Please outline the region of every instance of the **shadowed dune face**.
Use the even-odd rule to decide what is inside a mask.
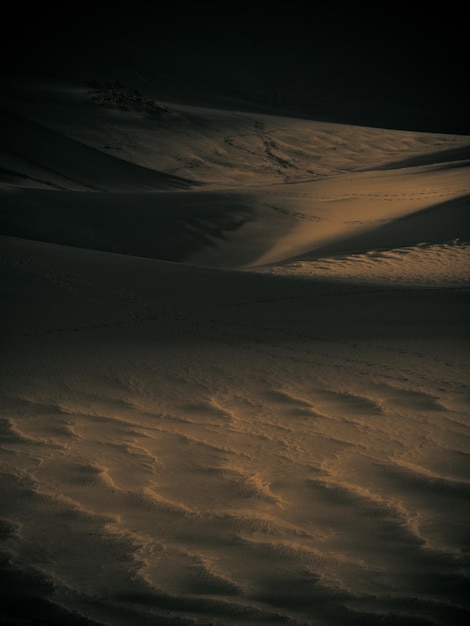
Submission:
[[[209,2],[158,8],[156,18],[152,7],[54,6],[54,20],[43,5],[21,10],[21,20],[6,20],[18,37],[1,87],[0,126],[0,583],[3,592],[0,623],[11,626],[64,625],[86,626],[262,626],[458,626],[469,623],[468,581],[469,415],[469,101],[463,97],[461,26],[455,26],[448,46],[450,19],[427,8],[417,17],[385,6],[339,10],[325,3],[278,5]]]
[[[146,189],[150,190],[188,188],[191,182],[182,178],[164,174],[126,162],[88,147],[50,129],[6,110],[0,110],[0,123],[2,160],[6,163],[2,171],[16,182],[15,178],[30,180],[46,187],[53,187],[57,190],[69,190],[122,191],[132,189]]]
[[[230,259],[230,248],[236,246],[231,241],[241,227],[249,230],[251,222],[260,218],[248,196],[211,193],[191,193],[182,195],[134,193],[97,193],[69,192],[65,194],[42,190],[15,191],[3,194],[4,209],[1,221],[3,232],[8,235],[131,255],[175,261],[182,261],[197,252],[219,246],[226,252],[225,263],[229,265],[239,265],[253,260],[252,246],[258,249],[264,238],[269,242],[281,231],[283,219],[279,219],[263,232],[258,227],[260,237],[251,236],[254,242],[234,250]],[[45,205],[49,208],[46,220],[37,219]]]

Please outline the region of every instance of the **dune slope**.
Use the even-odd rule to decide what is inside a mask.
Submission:
[[[468,487],[466,404],[468,288],[431,288],[346,285],[196,267],[7,238],[2,241],[3,282],[11,307],[2,311],[2,354],[3,494],[3,551],[8,581],[21,575],[22,583],[3,611],[31,621],[38,610],[44,619],[58,624],[66,612],[77,623],[194,623],[217,620],[225,624],[249,623],[342,624],[370,623],[437,624],[464,623],[467,610],[465,591],[465,533]]]

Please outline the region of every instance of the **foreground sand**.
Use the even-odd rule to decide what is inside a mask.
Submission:
[[[18,307],[9,328],[3,321],[2,378],[3,548],[9,598],[3,610],[25,618],[40,614],[46,623],[150,624],[209,623],[377,624],[441,624],[464,623],[468,492],[467,434],[468,344],[464,343],[466,289],[384,287],[326,283],[202,269],[19,240],[3,240],[3,262],[11,273],[9,292]]]
[[[159,114],[95,107],[83,84],[29,85],[31,99],[18,99],[3,115],[0,263],[4,306],[1,310],[1,545],[2,623],[140,626],[185,624],[335,626],[359,625],[450,626],[467,623],[469,562],[468,313],[470,266],[468,137],[361,127],[159,102]]]

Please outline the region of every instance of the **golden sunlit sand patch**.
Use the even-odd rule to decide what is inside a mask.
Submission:
[[[360,253],[319,258],[314,261],[298,261],[260,269],[256,270],[282,276],[380,284],[412,285],[454,287],[468,285],[470,280],[470,244],[456,241],[442,244],[424,244],[416,246],[385,250],[372,250]]]

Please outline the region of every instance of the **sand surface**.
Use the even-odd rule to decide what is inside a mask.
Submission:
[[[359,81],[352,91],[352,64],[340,71],[344,50],[323,42],[321,61],[299,65],[301,47],[283,56],[276,68],[250,53],[250,39],[240,59],[210,38],[190,53],[169,37],[157,41],[166,56],[155,55],[153,40],[111,38],[99,56],[94,38],[84,55],[58,56],[54,66],[40,64],[44,50],[31,71],[20,65],[11,75],[0,106],[0,430],[0,491],[1,624],[16,626],[290,625],[295,626],[456,626],[468,623],[470,452],[469,441],[470,137],[446,103],[419,107],[405,87],[394,98]],[[332,119],[310,97],[316,83],[319,101],[330,98]],[[338,88],[347,100],[349,109],[332,96]],[[409,93],[410,110],[397,106]],[[365,59],[358,45],[350,59]]]

